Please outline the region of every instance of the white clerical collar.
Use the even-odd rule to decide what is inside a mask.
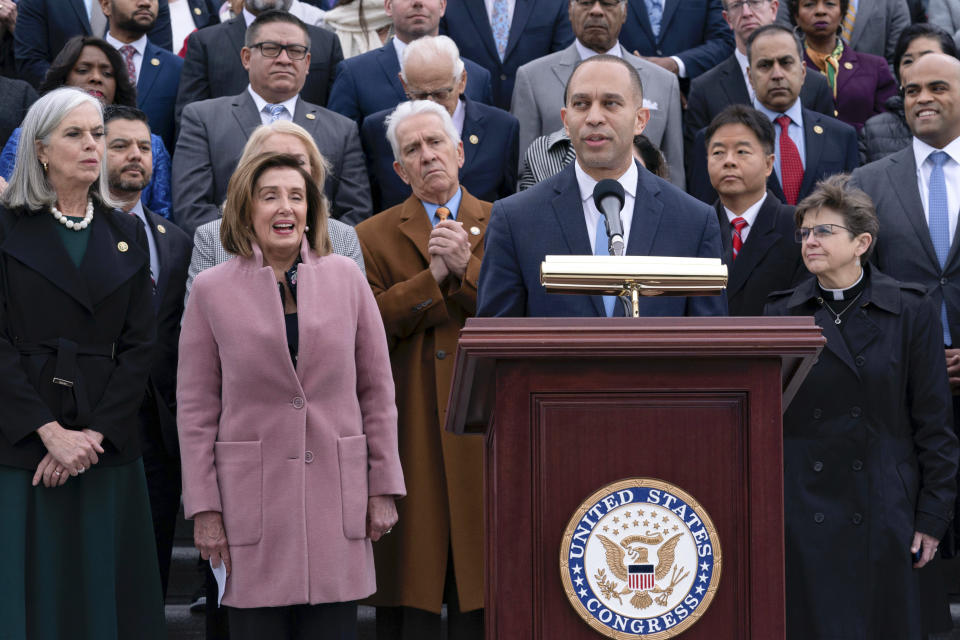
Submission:
[[[598,181],[587,174],[581,167],[577,161],[574,161],[575,171],[582,202],[586,202],[592,200],[594,191]],[[635,198],[639,174],[636,161],[631,161],[629,167],[617,180],[621,185],[630,197]]]
[[[601,55],[597,52],[588,48],[581,43],[579,39],[575,39],[574,44],[581,60],[585,60],[596,55]],[[607,55],[611,55],[622,59],[622,50],[619,43],[615,43],[615,45],[608,51],[603,54]]]
[[[269,104],[278,104],[285,107],[289,113],[292,119],[295,113],[298,95],[295,95],[291,98],[283,102],[277,103],[270,103],[253,90],[252,85],[248,85],[248,91],[255,103],[258,113],[262,113],[265,106]]]

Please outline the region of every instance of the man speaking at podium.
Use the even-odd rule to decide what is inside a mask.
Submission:
[[[561,172],[529,189],[495,203],[486,233],[485,252],[478,283],[478,316],[511,317],[580,317],[624,315],[624,308],[610,296],[548,294],[540,283],[540,265],[546,255],[609,255],[605,217],[594,201],[594,190],[601,181],[611,179],[623,186],[623,203],[619,210],[626,255],[720,258],[722,249],[718,220],[711,208],[643,168],[632,156],[633,137],[643,132],[651,113],[642,107],[642,83],[634,67],[613,55],[596,55],[577,64],[567,84],[561,117],[578,157]],[[728,309],[724,295],[697,297],[642,297],[639,309],[642,316],[725,315]]]

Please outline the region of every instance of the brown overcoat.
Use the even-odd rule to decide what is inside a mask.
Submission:
[[[492,204],[477,200],[464,189],[457,217],[467,231],[472,252],[462,283],[451,278],[439,287],[429,269],[428,240],[433,227],[423,206],[414,196],[356,226],[366,265],[367,276],[379,306],[388,340],[396,389],[400,454],[408,496],[398,503],[399,521],[391,533],[374,545],[378,589],[370,602],[384,606],[405,606],[440,613],[448,558],[448,548],[452,548],[458,603],[463,612],[483,607],[483,566],[482,439],[477,436],[454,436],[443,431],[458,334],[466,319],[475,314],[477,285],[483,249],[483,237]]]

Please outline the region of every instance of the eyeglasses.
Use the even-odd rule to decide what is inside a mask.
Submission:
[[[310,49],[307,46],[294,44],[284,45],[274,42],[267,41],[253,44],[250,48],[258,48],[263,56],[269,58],[276,58],[280,56],[281,52],[286,51],[290,60],[300,60],[304,59]]]
[[[796,242],[801,244],[807,240],[812,232],[814,238],[818,240],[822,240],[835,234],[839,230],[844,230],[852,234],[853,232],[847,228],[837,224],[821,224],[811,227],[801,227],[795,231],[795,238]]]
[[[769,2],[769,0],[741,0],[729,3],[727,6],[727,11],[731,13],[740,13],[745,6],[749,6],[752,11],[756,11]]]
[[[591,8],[598,1],[603,8],[614,8],[621,4],[623,0],[572,0],[572,3],[582,8]]]
[[[449,87],[447,88],[439,89],[432,91],[407,91],[406,94],[410,100],[423,100],[444,101],[454,92],[455,88],[453,87]]]

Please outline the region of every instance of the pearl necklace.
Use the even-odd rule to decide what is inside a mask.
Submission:
[[[92,200],[88,200],[84,218],[78,222],[71,220],[53,205],[50,206],[50,210],[56,220],[68,228],[75,231],[80,231],[87,228],[92,221],[93,217],[93,205]]]

